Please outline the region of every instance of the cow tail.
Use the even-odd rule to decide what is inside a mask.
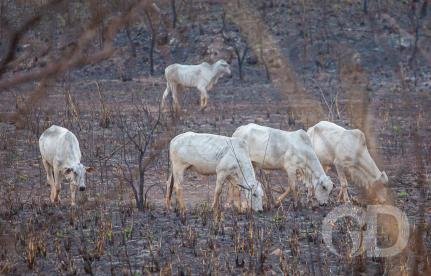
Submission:
[[[169,188],[168,193],[168,198],[171,199],[173,188],[174,182],[174,178],[172,173],[171,171],[168,181]]]
[[[170,202],[171,200],[174,183],[174,180],[172,168],[171,166],[169,177],[167,181],[166,192],[165,200],[166,202],[166,208],[170,209]]]

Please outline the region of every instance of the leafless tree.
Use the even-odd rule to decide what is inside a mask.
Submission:
[[[158,27],[161,27],[165,29],[164,22],[161,13],[160,8],[154,3],[151,4],[146,6],[144,10],[145,17],[149,30],[151,34],[150,45],[150,51],[149,55],[150,65],[150,74],[153,75],[154,73],[154,51],[156,46],[157,36]]]
[[[249,48],[244,40],[238,35],[234,36],[233,34],[230,35],[224,32],[223,31],[223,36],[225,43],[233,48],[236,56],[238,65],[238,69],[240,80],[243,80],[243,64]]]
[[[154,27],[152,19],[149,11],[145,9],[145,13],[149,28],[150,28],[151,34],[151,40],[149,57],[150,61],[150,72],[152,76],[154,73],[154,52],[156,37],[156,31]]]
[[[162,114],[160,110],[155,114],[151,112],[148,107],[140,103],[135,105],[134,116],[126,116],[120,112],[118,115],[117,125],[122,133],[122,150],[121,154],[122,164],[118,164],[116,174],[119,178],[127,183],[132,190],[136,201],[137,208],[142,212],[147,204],[147,195],[150,189],[159,184],[153,184],[145,188],[145,175],[148,167],[159,155],[169,142],[172,135],[172,128],[168,128],[167,122],[162,119]]]
[[[57,12],[57,7],[65,2],[64,0],[52,0],[45,3],[36,8],[32,16],[22,20],[23,23],[14,29],[3,16],[0,23],[4,40],[5,50],[0,56],[0,94],[9,88],[34,81],[44,81],[55,78],[70,70],[90,64],[94,64],[111,57],[115,50],[114,43],[114,39],[117,33],[124,28],[124,26],[137,19],[138,11],[149,9],[152,7],[152,1],[145,0],[135,1],[128,5],[117,15],[110,14],[108,9],[103,9],[93,13],[88,25],[76,24],[75,28],[84,30],[73,40],[66,45],[56,49],[52,49],[48,48],[45,52],[48,62],[42,66],[37,66],[31,70],[15,73],[9,77],[4,77],[5,74],[9,74],[11,70],[9,66],[17,59],[16,54],[16,48],[21,43],[23,38],[44,18],[53,15],[48,12]],[[28,98],[32,100],[25,103],[25,106],[35,106],[43,98],[48,95],[38,86],[31,94]],[[1,113],[0,119],[3,121],[10,121],[23,120],[23,113],[28,110],[18,111],[14,114],[7,116]],[[94,40],[100,40],[103,46],[96,50],[92,47]],[[29,60],[35,57],[30,55]],[[106,23],[102,24],[105,19]]]
[[[172,17],[172,27],[175,28],[176,26],[177,17],[176,6],[175,0],[171,0],[170,3],[171,3]]]
[[[133,42],[131,37],[130,28],[129,24],[126,24],[125,27],[126,34],[130,47],[131,56],[134,58],[136,58],[136,48]]]

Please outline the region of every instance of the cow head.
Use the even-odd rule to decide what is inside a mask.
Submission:
[[[225,60],[221,59],[216,62],[217,71],[221,76],[225,75],[229,75],[230,77],[231,73],[230,67],[229,65]]]
[[[86,167],[82,164],[81,163],[71,167],[65,168],[64,171],[64,175],[66,179],[67,180],[73,185],[78,186],[80,191],[84,191],[86,187],[85,178],[86,172],[90,173],[96,170],[92,167]]]
[[[263,209],[263,191],[261,183],[257,180],[255,180],[255,184],[254,186],[253,184],[251,189],[247,189],[245,193],[247,202],[247,206],[252,208],[253,211],[262,211]]]
[[[315,197],[319,203],[321,205],[325,204],[328,202],[329,196],[333,188],[333,183],[331,179],[326,175],[322,175],[317,181],[314,191],[315,191]]]

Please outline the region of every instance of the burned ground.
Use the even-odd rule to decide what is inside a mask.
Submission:
[[[119,32],[115,41],[116,52],[110,59],[74,70],[46,83],[47,96],[28,112],[22,128],[0,122],[0,272],[7,274],[139,274],[143,273],[180,274],[240,273],[339,274],[365,273],[375,274],[419,271],[425,273],[430,264],[426,257],[431,247],[430,164],[431,101],[430,96],[431,78],[429,63],[425,54],[430,49],[416,50],[409,11],[409,5],[402,1],[392,4],[370,4],[367,15],[363,12],[362,1],[331,2],[323,1],[302,1],[300,5],[291,1],[252,1],[278,48],[297,77],[296,81],[306,90],[328,119],[352,128],[364,120],[372,135],[370,148],[380,169],[387,171],[393,204],[407,213],[412,233],[408,250],[393,259],[367,258],[365,254],[354,257],[339,257],[330,252],[322,241],[321,224],[325,215],[337,205],[335,198],[339,185],[334,170],[329,174],[336,184],[329,206],[317,208],[305,204],[305,188],[301,187],[302,203],[295,209],[289,197],[281,208],[268,210],[260,214],[240,214],[224,208],[220,222],[215,222],[210,207],[215,177],[205,178],[193,173],[187,174],[184,194],[189,208],[184,222],[175,212],[166,212],[162,204],[169,167],[166,144],[146,166],[144,175],[145,209],[139,212],[128,181],[138,183],[138,153],[125,134],[125,129],[133,135],[146,132],[157,119],[160,99],[165,87],[163,68],[171,62],[192,63],[206,59],[205,48],[223,27],[223,4],[194,1],[194,5],[179,5],[177,28],[167,30],[171,38],[168,58],[161,47],[155,49],[155,74],[150,77],[148,56],[149,32],[145,26],[132,26],[130,35],[136,48],[136,58],[129,53],[126,31]],[[295,97],[288,97],[289,89],[283,89],[275,75],[268,75],[267,67],[278,63],[261,57],[250,46],[243,69],[244,81],[239,79],[237,61],[232,61],[233,78],[222,78],[209,95],[209,106],[203,113],[198,109],[198,91],[192,90],[182,96],[183,113],[175,120],[170,112],[162,113],[151,145],[184,131],[206,132],[230,136],[238,126],[252,122],[287,130],[309,127],[312,123],[291,108],[295,103]],[[78,194],[78,208],[69,207],[69,185],[63,184],[60,205],[49,203],[49,191],[38,148],[38,136],[52,124],[62,125],[73,131],[80,141],[84,164],[95,166],[98,172],[88,177],[87,192]],[[12,113],[20,106],[20,97],[27,98],[34,85],[24,84],[0,93],[1,113]],[[348,253],[351,242],[344,228],[359,229],[358,225],[339,222],[333,243],[341,252]],[[278,190],[285,186],[287,176],[282,172],[272,172],[267,180],[259,170],[258,177]],[[248,39],[227,15],[224,31],[244,41]],[[430,45],[429,16],[423,18],[421,45]],[[349,191],[357,204],[366,206],[360,188],[350,184]],[[351,107],[366,98],[366,115]],[[314,106],[298,106],[305,113],[313,113]],[[422,238],[424,251],[417,245],[419,232]],[[398,28],[384,18],[396,18]],[[162,12],[169,17],[169,8],[162,5]],[[403,35],[400,28],[412,33],[412,37]]]

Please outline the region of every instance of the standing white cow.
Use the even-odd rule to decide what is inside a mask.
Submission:
[[[53,125],[43,132],[39,140],[39,146],[42,157],[42,161],[47,174],[47,179],[48,183],[51,187],[51,193],[50,198],[52,202],[59,202],[59,194],[63,177],[70,182],[71,202],[73,207],[75,204],[75,195],[76,189],[78,186],[80,191],[84,191],[86,187],[85,178],[86,171],[90,173],[95,169],[91,167],[86,167],[80,162],[81,158],[81,153],[78,141],[75,135],[64,127]]]
[[[195,87],[201,92],[200,101],[201,110],[206,109],[208,98],[208,93],[221,77],[225,75],[225,74],[230,75],[231,73],[229,65],[225,60],[219,60],[211,65],[205,62],[197,65],[189,65],[173,64],[168,66],[165,70],[165,77],[167,82],[167,86],[163,94],[161,107],[164,108],[166,99],[170,92],[172,93],[174,108],[175,112],[180,112],[180,106],[178,98],[178,93],[181,87]]]
[[[257,212],[262,210],[262,203],[263,191],[261,185],[256,179],[254,170],[248,154],[247,143],[241,139],[209,134],[202,134],[191,132],[186,132],[173,138],[170,144],[170,152],[171,172],[167,183],[166,202],[166,207],[170,210],[172,189],[175,188],[181,212],[184,214],[186,208],[184,202],[181,185],[182,185],[184,173],[187,169],[191,169],[203,175],[217,175],[216,185],[212,208],[217,210],[219,206],[219,200],[224,183],[229,180],[243,189],[247,200],[247,205]]]
[[[346,172],[350,175],[350,179],[365,187],[368,192],[375,194],[376,198],[379,202],[384,202],[387,196],[386,188],[383,186],[388,182],[388,178],[385,172],[380,171],[371,157],[367,149],[365,135],[359,129],[347,130],[333,123],[326,121],[321,121],[314,126],[309,128],[307,133],[311,140],[314,149],[322,165],[328,169],[334,165],[336,169],[341,185],[341,189],[338,196],[339,201],[348,202],[349,198],[347,190],[347,184]]]
[[[285,193],[280,196],[277,201],[277,205],[281,204],[283,200],[291,190],[295,192],[295,187],[298,176],[303,179],[308,189],[308,196],[309,200],[313,194],[319,203],[323,204],[327,203],[329,195],[333,187],[332,181],[325,173],[313,149],[309,138],[304,130],[299,130],[290,132],[258,125],[251,123],[240,127],[233,133],[233,137],[237,137],[243,139],[248,142],[249,148],[250,158],[254,164],[266,170],[279,170],[283,169],[287,172],[288,176],[289,185]]]

